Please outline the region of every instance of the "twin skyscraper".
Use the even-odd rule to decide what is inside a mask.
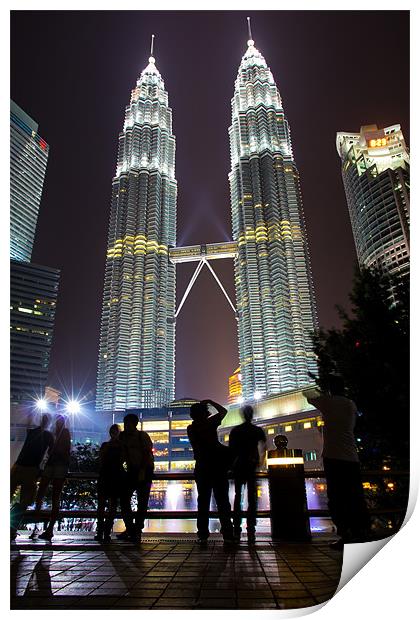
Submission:
[[[309,373],[317,373],[311,335],[317,324],[315,302],[298,171],[294,160],[289,127],[278,88],[264,58],[255,46],[251,33],[240,64],[232,100],[232,120],[229,132],[231,158],[230,185],[233,241],[229,245],[235,268],[236,306],[240,363],[244,398],[263,397],[303,387],[312,382]],[[148,64],[139,77],[126,110],[123,129],[120,134],[116,172],[113,180],[99,352],[96,404],[98,410],[121,410],[140,407],[160,407],[174,399],[175,389],[176,257],[181,249],[176,247],[177,182],[175,176],[175,137],[172,131],[172,114],[162,76],[157,69],[153,50]]]

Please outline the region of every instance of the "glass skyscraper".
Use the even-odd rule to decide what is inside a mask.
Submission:
[[[172,132],[172,111],[168,104],[168,94],[152,55],[148,64],[139,77],[126,110],[123,129],[119,136],[117,167],[113,181],[103,300],[97,382],[96,404],[97,410],[120,410],[139,407],[160,407],[174,398],[175,364],[175,265],[169,262],[168,247],[176,245],[176,211],[177,183],[175,177],[175,137]]]
[[[47,379],[60,275],[60,270],[22,261],[11,260],[10,322],[11,366],[10,370],[11,396],[12,403],[43,397]]]
[[[37,123],[11,100],[10,181],[10,360],[11,403],[19,403],[44,396],[47,379],[60,274],[60,270],[31,263],[32,252],[49,150],[48,144],[39,136]]]
[[[297,389],[313,382],[308,372],[318,372],[310,336],[317,324],[315,302],[298,170],[293,155],[289,126],[284,111],[279,91],[266,61],[251,39],[239,67],[232,102],[232,123],[229,129],[231,160],[230,182],[233,237],[239,247],[235,261],[235,278],[237,302],[240,364],[244,399],[258,398],[292,389]]]
[[[38,124],[11,100],[10,174],[11,209],[10,214],[10,258],[15,260],[30,261],[31,257],[40,203],[48,159],[49,145],[38,135]]]
[[[359,264],[368,267],[378,267],[393,275],[405,276],[409,274],[409,262],[410,258],[409,237],[410,167],[410,159],[400,125],[395,125],[381,129],[374,125],[361,127],[360,133],[338,133],[336,141],[337,150],[342,162],[342,175]]]

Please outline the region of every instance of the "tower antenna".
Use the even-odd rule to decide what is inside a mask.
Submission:
[[[154,40],[155,36],[153,33],[151,36],[151,43],[150,52],[150,56],[153,57]]]
[[[248,27],[249,40],[252,40],[253,38],[252,39],[251,22],[251,18],[249,17],[247,17]]]

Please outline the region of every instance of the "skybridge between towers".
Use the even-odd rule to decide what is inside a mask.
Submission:
[[[233,241],[215,243],[194,245],[181,247],[174,247],[169,249],[169,258],[172,263],[198,262],[198,264],[191,278],[179,305],[174,318],[176,320],[202,268],[206,265],[218,285],[226,298],[237,319],[237,312],[235,307],[219,278],[210,264],[210,261],[218,259],[233,258],[237,257],[237,242]]]

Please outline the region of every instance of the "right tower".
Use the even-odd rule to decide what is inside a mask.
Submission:
[[[318,372],[311,335],[317,325],[316,310],[298,171],[293,156],[289,125],[285,117],[280,95],[272,74],[262,54],[256,48],[250,32],[247,49],[240,63],[232,103],[232,123],[229,129],[231,160],[230,184],[233,236],[238,245],[238,254],[235,260],[235,277],[238,317],[239,354],[244,398],[249,399],[262,397],[301,387],[313,382],[309,374]]]

